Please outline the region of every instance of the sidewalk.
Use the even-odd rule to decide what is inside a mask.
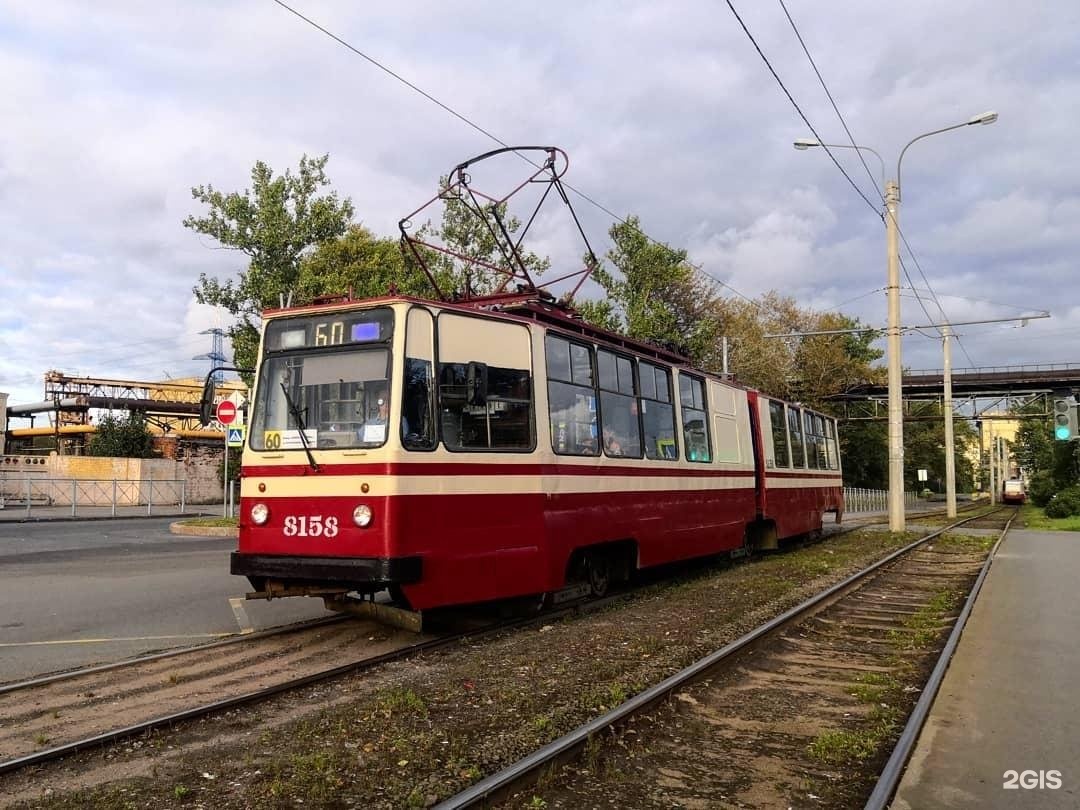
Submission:
[[[895,810],[920,810],[928,808],[1080,808],[1080,652],[1080,533],[1013,531],[999,549],[891,807]]]
[[[125,518],[214,516],[222,514],[223,507],[219,504],[186,505],[182,512],[178,504],[155,504],[148,513],[147,506],[117,506],[114,511],[112,506],[78,506],[73,517],[71,506],[32,506],[29,515],[24,504],[14,505],[9,504],[0,510],[0,523],[50,521],[69,521],[118,519]]]

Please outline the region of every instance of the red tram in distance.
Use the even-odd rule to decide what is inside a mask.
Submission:
[[[412,610],[571,591],[599,593],[638,569],[706,555],[774,547],[782,540],[821,529],[825,513],[843,514],[841,463],[834,419],[739,386],[693,368],[673,351],[594,328],[535,289],[454,303],[398,296],[267,311],[242,467],[238,550],[231,557],[231,572],[249,578],[257,597],[315,595],[340,608],[349,593],[365,596],[386,590]]]
[[[1006,504],[1017,504],[1022,505],[1026,503],[1027,495],[1024,481],[1021,479],[1007,479],[1002,486],[1002,502]]]

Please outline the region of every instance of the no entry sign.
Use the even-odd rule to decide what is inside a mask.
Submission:
[[[229,400],[224,400],[217,405],[216,414],[217,419],[221,424],[226,425],[230,424],[236,419],[236,404]]]

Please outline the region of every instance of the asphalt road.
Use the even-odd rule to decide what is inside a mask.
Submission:
[[[19,680],[63,669],[121,659],[151,651],[201,643],[249,628],[260,629],[327,614],[320,599],[287,599],[269,603],[241,601],[249,586],[246,579],[229,575],[228,555],[236,546],[233,538],[200,538],[171,535],[167,528],[173,517],[77,522],[0,523],[0,682]]]

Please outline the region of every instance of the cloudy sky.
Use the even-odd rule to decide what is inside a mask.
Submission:
[[[201,211],[189,188],[206,182],[226,191],[246,188],[252,163],[261,158],[281,173],[304,154],[331,153],[328,174],[339,194],[353,198],[357,219],[380,234],[395,235],[397,220],[432,195],[438,175],[496,143],[269,0],[139,3],[0,0],[0,385],[16,403],[41,399],[44,371],[137,380],[204,373],[211,338],[200,331],[229,323],[227,314],[196,305],[190,290],[201,271],[224,278],[244,267],[242,258],[182,228],[183,217]],[[687,249],[701,269],[746,297],[776,289],[817,310],[838,309],[875,325],[886,322],[885,232],[880,218],[820,148],[796,152],[791,142],[812,136],[725,2],[461,2],[363,3],[297,0],[293,6],[508,144],[556,144],[570,153],[569,183],[614,212],[638,215],[649,236]],[[1016,324],[960,326],[956,366],[1080,361],[1080,303],[1075,296],[1080,237],[1080,171],[1074,131],[1080,124],[1080,7],[1074,0],[1019,5],[998,0],[909,1],[903,4],[786,0],[787,8],[856,141],[881,153],[886,177],[894,177],[898,154],[913,137],[995,109],[997,124],[963,128],[921,140],[903,158],[901,227],[947,317],[954,321],[1009,318],[1048,309],[1053,318]],[[850,143],[779,1],[733,2],[788,91],[826,143]],[[567,226],[545,220],[536,248],[559,263],[575,263],[582,247]],[[833,151],[862,192],[880,208],[881,163],[867,154],[868,174],[851,149]],[[940,341],[914,333],[903,340],[905,366],[940,368]],[[598,254],[606,249],[610,217],[584,200],[574,201]],[[928,323],[909,288],[903,303],[904,324]],[[904,260],[924,299],[926,283],[910,256]]]

